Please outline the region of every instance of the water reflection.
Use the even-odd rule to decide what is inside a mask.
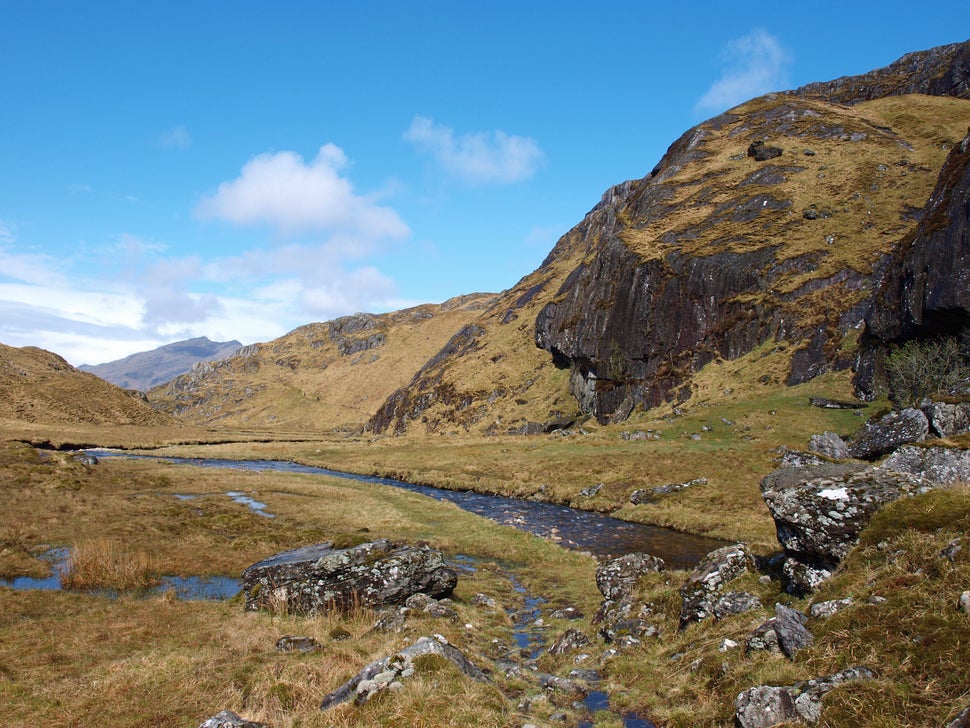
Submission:
[[[241,579],[221,576],[161,576],[157,586],[140,592],[147,596],[160,594],[170,591],[179,599],[185,601],[220,601],[233,598],[242,590]],[[55,548],[45,552],[37,557],[51,564],[51,575],[43,578],[25,577],[16,577],[12,579],[0,579],[0,586],[18,590],[37,590],[56,591],[64,589],[63,578],[67,573],[70,548]],[[118,590],[87,590],[80,592],[115,598],[119,596]]]
[[[597,556],[618,555],[633,552],[645,552],[663,558],[671,568],[690,569],[709,552],[724,545],[721,541],[613,518],[592,512],[549,503],[467,491],[455,491],[380,477],[348,473],[285,461],[237,460],[146,456],[92,449],[91,454],[101,457],[121,457],[162,460],[176,464],[253,471],[265,471],[316,474],[395,487],[453,503],[463,509],[557,542],[570,549],[590,552]]]

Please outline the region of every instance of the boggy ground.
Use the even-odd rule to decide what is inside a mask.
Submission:
[[[232,472],[117,459],[86,466],[67,453],[46,453],[9,441],[0,448],[0,576],[42,575],[47,565],[36,557],[51,548],[108,540],[132,554],[149,553],[157,572],[182,575],[237,574],[248,564],[282,549],[335,538],[348,541],[381,536],[429,543],[474,569],[462,571],[455,599],[458,622],[413,615],[404,634],[371,632],[376,617],[368,611],[308,618],[244,612],[240,602],[180,602],[170,594],[148,596],[128,592],[117,598],[84,593],[0,590],[0,694],[6,725],[195,725],[224,707],[274,726],[494,726],[547,725],[558,712],[573,726],[584,716],[573,694],[543,691],[528,677],[504,675],[492,662],[514,645],[512,622],[524,599],[509,577],[546,600],[540,608],[547,645],[570,626],[583,630],[593,641],[578,653],[540,656],[537,668],[563,677],[576,666],[577,654],[591,655],[581,666],[601,669],[614,711],[594,714],[595,726],[620,726],[622,711],[635,711],[662,726],[718,726],[731,724],[736,693],[758,684],[791,684],[860,664],[876,669],[877,679],[835,690],[827,696],[820,726],[940,726],[968,701],[970,618],[955,606],[959,594],[970,587],[970,490],[958,487],[903,501],[881,512],[839,574],[812,600],[793,600],[778,585],[746,574],[730,587],[757,592],[766,610],[678,629],[682,572],[669,572],[642,580],[638,595],[661,634],[601,662],[606,649],[588,618],[571,623],[549,617],[553,609],[571,605],[592,616],[598,604],[593,559],[463,512],[453,506],[390,488],[295,474]],[[321,714],[318,701],[371,661],[399,650],[408,638],[440,632],[480,666],[492,670],[493,686],[468,681],[446,663],[427,660],[402,692],[385,694],[363,706],[344,705]],[[810,602],[850,596],[854,607],[827,620],[809,622],[817,641],[791,661],[777,656],[718,648],[726,637],[741,643],[778,600],[807,611]],[[323,643],[321,654],[277,654],[275,640],[286,634],[309,635]],[[224,496],[227,491],[242,491],[266,504],[270,519]],[[497,600],[499,609],[474,606],[471,598],[481,592]],[[964,547],[947,557],[942,553],[960,536]]]

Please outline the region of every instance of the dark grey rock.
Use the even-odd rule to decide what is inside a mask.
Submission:
[[[419,592],[408,597],[405,601],[405,606],[409,609],[435,617],[439,617],[448,619],[454,622],[458,621],[459,617],[458,613],[451,607],[436,600],[423,593]]]
[[[811,646],[814,642],[814,635],[804,626],[807,619],[804,614],[781,604],[775,604],[775,615],[774,630],[777,635],[780,648],[787,657],[792,658],[800,650]]]
[[[766,161],[779,156],[783,155],[783,149],[779,147],[766,145],[764,142],[759,140],[751,143],[747,151],[747,156],[755,159],[755,161]]]
[[[755,595],[748,592],[738,591],[732,591],[726,593],[718,599],[714,607],[714,615],[716,619],[723,619],[729,616],[734,615],[743,614],[763,607],[759,598]]]
[[[373,626],[371,631],[389,633],[400,633],[407,627],[407,614],[411,611],[406,608],[392,608],[383,612]]]
[[[463,675],[480,682],[491,682],[485,673],[472,663],[456,648],[441,639],[422,637],[413,644],[401,650],[394,655],[380,659],[366,666],[352,678],[335,690],[325,696],[321,704],[321,711],[352,699],[358,703],[364,702],[393,683],[409,677],[414,674],[413,659],[423,655],[437,655],[452,662]]]
[[[279,639],[276,643],[275,647],[278,652],[293,652],[308,653],[318,651],[322,649],[322,645],[315,638],[304,636],[297,636],[287,635]]]
[[[818,397],[810,397],[809,399],[811,406],[826,409],[857,409],[860,405],[860,403],[849,401]]]
[[[774,628],[775,619],[771,618],[753,630],[746,638],[746,651],[764,651],[776,654],[781,654],[781,648],[779,643],[778,636]]]
[[[738,695],[735,701],[736,714],[735,719],[739,728],[767,728],[794,721],[802,721],[815,724],[819,719],[821,714],[823,696],[837,686],[857,680],[873,679],[875,675],[873,671],[864,667],[854,667],[836,674],[787,687],[759,686],[744,691]]]
[[[446,565],[440,553],[429,548],[409,546],[382,540],[344,549],[334,549],[330,543],[306,547],[281,553],[248,567],[242,574],[247,610],[263,609],[298,614],[312,614],[330,609],[346,610],[362,606],[371,607],[399,604],[413,594],[421,592],[433,597],[449,596],[457,583],[457,573]]]
[[[687,580],[680,590],[682,601],[680,620],[681,626],[713,616],[715,606],[725,586],[731,581],[745,572],[753,562],[750,553],[742,543],[724,547],[708,554],[689,575]]]
[[[268,728],[266,724],[262,723],[245,720],[235,713],[228,710],[224,710],[204,721],[198,728]]]
[[[790,468],[798,468],[813,467],[823,465],[827,462],[815,453],[796,451],[785,449],[781,461],[781,467]]]
[[[631,493],[629,500],[631,504],[638,505],[655,502],[656,498],[654,494],[648,489],[637,489]]]
[[[812,435],[809,440],[809,450],[813,452],[834,460],[844,460],[850,458],[848,447],[842,438],[837,433],[827,431],[819,435]]]
[[[593,497],[597,495],[603,487],[602,483],[584,488],[579,491],[579,495],[583,497]]]
[[[598,589],[605,598],[616,600],[631,594],[642,577],[649,573],[655,573],[666,570],[666,566],[663,560],[645,553],[636,552],[624,555],[606,562],[598,566],[596,570],[596,581]]]
[[[606,623],[599,631],[605,642],[616,644],[621,647],[639,643],[644,638],[655,637],[659,635],[659,629],[643,620],[638,618],[631,619],[620,619]]]
[[[903,445],[924,440],[929,432],[929,423],[925,414],[918,409],[908,408],[903,410],[890,412],[875,422],[869,421],[854,435],[847,448],[852,458],[872,460],[891,452]]]
[[[565,607],[567,608],[558,609],[550,613],[550,618],[556,619],[573,620],[583,619],[585,615],[579,610],[574,607]]]
[[[556,640],[552,646],[548,650],[550,654],[559,655],[567,653],[588,645],[590,641],[586,634],[577,629],[568,629],[561,635]]]

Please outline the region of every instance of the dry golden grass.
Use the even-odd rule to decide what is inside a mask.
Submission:
[[[102,537],[75,545],[71,550],[62,580],[63,588],[83,591],[104,590],[137,591],[157,585],[159,574],[159,560],[152,554],[142,550],[132,550],[117,542]]]

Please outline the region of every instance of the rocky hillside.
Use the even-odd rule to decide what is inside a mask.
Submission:
[[[199,362],[219,360],[229,356],[243,345],[239,341],[214,342],[205,337],[199,337],[166,345],[150,351],[137,353],[119,360],[95,365],[81,365],[79,369],[96,375],[105,380],[122,388],[146,391],[165,383],[179,375],[188,372]]]
[[[754,99],[685,132],[647,176],[612,187],[578,225],[564,235],[540,267],[503,294],[419,310],[434,313],[415,338],[414,312],[358,317],[304,327],[274,342],[247,349],[221,365],[205,365],[150,395],[159,407],[194,422],[283,427],[358,427],[380,434],[469,432],[481,434],[538,432],[591,416],[603,423],[619,422],[641,410],[686,401],[698,393],[696,374],[709,363],[736,359],[768,346],[774,362],[759,373],[762,386],[799,383],[854,364],[863,321],[893,256],[913,238],[948,154],[962,142],[970,125],[970,46],[967,42],[907,55],[884,69]],[[352,346],[376,348],[341,352],[345,327],[353,327]]]
[[[121,389],[91,374],[77,370],[59,356],[35,347],[15,348],[0,344],[0,400],[3,404],[2,424],[21,423],[170,426],[174,423],[170,417],[151,408],[141,393]]]
[[[791,354],[784,381],[792,385],[852,364],[863,317],[890,256],[915,229],[948,152],[963,139],[970,121],[970,42],[911,54],[883,70],[756,99],[695,127],[678,139],[648,176],[613,187],[579,225],[563,237],[541,267],[508,292],[465,333],[464,342],[430,364],[382,407],[370,424],[375,432],[405,432],[417,423],[430,431],[451,425],[488,431],[521,421],[514,404],[526,403],[531,411],[520,414],[555,420],[565,413],[592,415],[605,422],[625,420],[634,410],[691,397],[691,377],[710,361],[737,358],[768,342],[786,342]],[[492,378],[481,373],[509,356],[524,364],[527,342],[521,322],[535,316],[532,334],[547,358]],[[563,370],[572,396],[567,402],[555,387],[536,387],[536,382],[556,382],[548,364]],[[546,412],[528,401],[530,391],[552,397]],[[509,332],[506,316],[517,317],[517,332]]]
[[[191,371],[151,391],[148,396],[155,407],[191,423],[235,427],[322,429],[359,428],[390,394],[408,381],[413,372],[443,347],[450,337],[494,301],[494,294],[476,294],[453,299],[439,305],[426,305],[382,315],[356,314],[331,321],[303,326],[271,342],[243,347],[224,360],[197,364]]]

